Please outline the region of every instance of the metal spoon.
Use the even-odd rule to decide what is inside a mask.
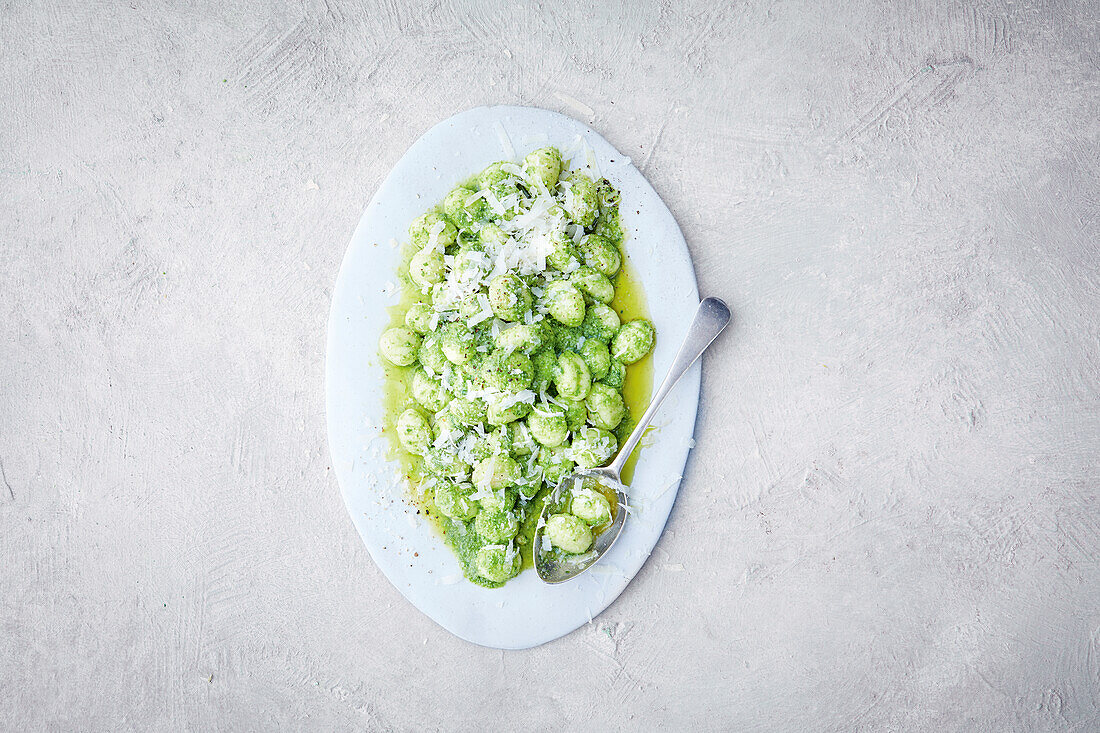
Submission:
[[[534,565],[540,578],[548,584],[560,583],[576,577],[594,564],[610,549],[621,533],[627,514],[627,487],[621,482],[620,473],[667,394],[730,321],[730,311],[724,302],[716,298],[706,298],[701,302],[684,341],[667,374],[648,407],[612,462],[606,467],[578,471],[564,478],[545,501],[533,540]],[[543,534],[546,520],[561,507],[568,493],[586,480],[594,480],[607,489],[614,492],[617,498],[617,508],[612,522],[595,537],[592,547],[586,553],[575,555],[553,552],[543,547]]]

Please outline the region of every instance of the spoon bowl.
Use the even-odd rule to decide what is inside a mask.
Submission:
[[[545,500],[533,539],[534,566],[540,579],[549,584],[561,583],[575,578],[596,563],[611,547],[621,534],[629,513],[628,488],[621,481],[622,470],[667,394],[730,321],[730,311],[724,302],[716,298],[706,298],[701,302],[682,345],[649,406],[611,463],[604,467],[579,470],[563,478]],[[609,501],[614,496],[611,523],[593,529],[594,539],[589,549],[582,553],[568,553],[554,546],[545,532],[546,522],[551,515],[563,512],[572,493],[578,487],[596,481]]]
[[[607,469],[600,468],[576,472],[564,478],[547,497],[534,537],[534,562],[537,574],[545,583],[554,584],[564,582],[583,572],[609,550],[621,533],[629,510],[626,486],[608,474]],[[596,534],[592,546],[586,553],[575,555],[554,550],[544,533],[546,519],[565,505],[573,489],[594,479],[608,493],[613,493],[615,500],[612,505],[613,519]]]

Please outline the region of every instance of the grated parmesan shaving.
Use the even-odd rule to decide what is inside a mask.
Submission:
[[[575,112],[587,118],[594,118],[594,110],[587,105],[573,97],[560,92],[555,92],[554,96]]]
[[[428,242],[428,247],[436,250],[442,253],[444,251],[444,247],[439,242],[439,235],[445,228],[445,222],[441,220],[434,223],[429,231]]]
[[[515,150],[505,128],[498,119],[494,124],[505,158],[512,161],[516,156]]]

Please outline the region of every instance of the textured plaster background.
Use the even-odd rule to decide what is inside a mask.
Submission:
[[[496,3],[74,2],[0,2],[0,729],[598,729],[607,721],[635,730],[1099,730],[1100,717],[1100,13],[1095,2],[597,3]],[[584,118],[635,160],[681,221],[704,292],[726,297],[738,319],[706,359],[697,441],[676,508],[656,553],[624,595],[591,625],[532,652],[502,653],[459,642],[408,605],[374,567],[349,521],[328,463],[322,381],[329,293],[354,224],[386,171],[425,129],[454,112],[484,103],[534,104]]]

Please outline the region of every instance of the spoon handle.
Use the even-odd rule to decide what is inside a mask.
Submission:
[[[726,326],[730,319],[730,311],[723,301],[716,298],[708,297],[701,302],[683,343],[675,357],[662,383],[653,397],[648,407],[629,436],[624,442],[614,461],[608,467],[618,480],[625,464],[649,425],[656,411],[673,387]]]

